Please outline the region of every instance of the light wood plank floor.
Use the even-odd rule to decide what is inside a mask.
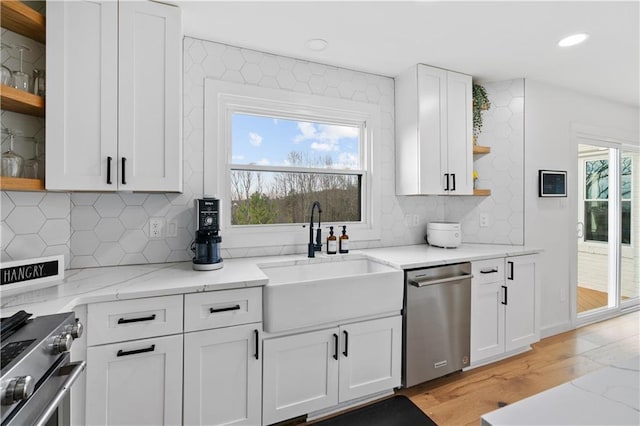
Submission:
[[[493,364],[431,381],[399,392],[406,395],[439,425],[479,425],[481,415],[497,409],[500,403],[512,403],[614,363],[628,359],[640,353],[640,312],[635,312],[544,339],[533,346],[531,351]]]
[[[577,288],[577,312],[580,313],[594,309],[604,307],[606,307],[608,303],[608,295],[607,293],[579,286]]]

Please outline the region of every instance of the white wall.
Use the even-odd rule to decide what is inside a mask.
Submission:
[[[573,314],[575,302],[570,296],[575,292],[575,269],[577,253],[576,225],[577,209],[577,144],[572,138],[572,126],[578,124],[601,127],[631,134],[637,142],[640,134],[639,109],[574,92],[536,81],[526,80],[525,87],[525,244],[542,248],[546,251],[540,256],[541,294],[541,324],[543,337],[573,327]],[[537,173],[539,169],[568,170],[568,198],[538,198]]]

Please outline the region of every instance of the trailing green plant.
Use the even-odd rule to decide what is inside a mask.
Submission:
[[[482,129],[483,123],[483,119],[482,115],[484,111],[489,109],[491,107],[491,103],[489,99],[485,88],[481,85],[474,83],[472,87],[473,105],[473,134],[477,139]]]

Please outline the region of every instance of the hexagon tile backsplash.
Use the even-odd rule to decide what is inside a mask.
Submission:
[[[482,176],[494,176],[487,184],[496,185],[495,197],[477,197],[399,197],[395,196],[394,173],[394,80],[390,78],[186,37],[184,41],[183,112],[184,164],[184,192],[180,194],[102,193],[48,193],[2,192],[2,221],[1,236],[3,261],[64,253],[67,268],[153,263],[191,260],[189,246],[194,234],[193,200],[203,194],[204,106],[204,78],[214,78],[226,81],[361,101],[379,105],[382,113],[381,135],[377,139],[383,156],[381,169],[382,199],[382,238],[378,241],[353,241],[353,248],[363,248],[423,243],[427,222],[434,220],[460,220],[471,231],[479,211],[487,211],[496,217],[495,225],[509,223],[508,235],[485,240],[484,232],[469,232],[470,240],[481,242],[499,242],[518,244],[522,218],[521,193],[500,187],[500,176],[511,173],[516,167],[515,162],[502,163],[501,155],[476,164]],[[508,143],[522,143],[521,137],[516,134],[523,127],[517,118],[502,116],[502,101],[495,102],[501,105],[485,117],[485,135],[507,146],[503,152],[518,158],[517,147],[508,148]],[[226,258],[297,253],[304,253],[305,247],[275,247],[227,249],[223,245],[222,257]],[[176,226],[176,235],[155,240],[149,238],[148,221],[152,218],[159,218]],[[516,111],[523,95],[517,91],[507,102],[508,109]],[[506,91],[518,90],[518,83],[507,83]],[[505,219],[503,213],[505,204],[511,206]],[[514,131],[506,132],[505,121]],[[418,217],[418,225],[414,225],[414,217]],[[486,88],[492,94],[493,86]],[[496,145],[495,152],[502,152]]]

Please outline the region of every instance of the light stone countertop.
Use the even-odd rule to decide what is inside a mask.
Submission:
[[[558,386],[489,413],[482,416],[482,425],[494,426],[509,425],[640,425],[640,356],[624,361],[587,374],[572,381]]]
[[[442,249],[422,244],[354,251],[344,255],[329,255],[317,253],[315,259],[308,259],[305,254],[233,259],[224,260],[223,268],[212,271],[193,271],[191,262],[104,267],[69,270],[65,271],[65,278],[61,283],[43,289],[10,296],[2,295],[0,316],[5,317],[23,309],[35,316],[71,311],[77,306],[89,303],[178,294],[261,286],[268,285],[268,278],[258,266],[265,263],[299,263],[337,261],[345,257],[367,257],[399,269],[408,269],[510,256],[538,253],[540,250],[521,246],[464,244],[455,249]]]

